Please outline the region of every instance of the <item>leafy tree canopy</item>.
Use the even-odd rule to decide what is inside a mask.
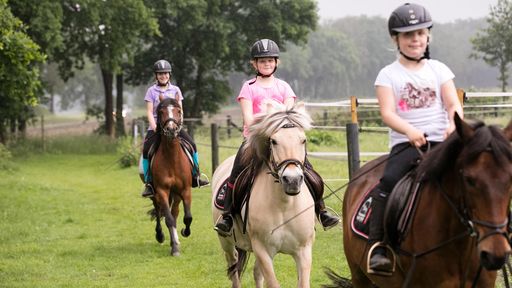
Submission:
[[[45,56],[39,51],[39,46],[28,37],[21,21],[12,14],[7,4],[6,0],[0,0],[0,103],[3,103],[0,107],[0,142],[5,142],[5,130],[10,121],[22,118],[30,112],[27,108],[36,104],[40,93],[41,83],[39,80],[39,72],[38,65],[45,60]]]

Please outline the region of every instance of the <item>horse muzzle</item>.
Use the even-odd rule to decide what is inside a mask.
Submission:
[[[304,175],[302,171],[299,167],[293,165],[288,167],[289,168],[284,170],[280,177],[280,181],[283,187],[285,193],[290,196],[295,196],[299,194],[301,190],[301,187],[304,181]],[[297,168],[291,168],[295,166]]]
[[[487,234],[478,240],[478,250],[480,259],[480,263],[486,270],[490,270],[492,271],[501,269],[506,263],[510,254],[512,252],[509,239],[506,232],[497,229]]]

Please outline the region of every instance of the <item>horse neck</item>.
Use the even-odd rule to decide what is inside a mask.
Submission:
[[[179,138],[174,138],[171,140],[167,139],[166,137],[162,137],[162,140],[160,144],[161,149],[164,154],[168,155],[169,158],[174,158],[179,157],[179,153],[176,153],[181,150],[181,146]]]
[[[436,180],[430,181],[423,186],[418,206],[413,225],[417,225],[420,229],[417,235],[424,240],[420,241],[415,242],[425,247],[422,248],[430,248],[457,235],[464,233],[467,228],[462,223],[459,217],[461,201],[460,195],[462,193],[458,184],[458,179],[456,175],[446,175],[443,180]],[[432,236],[426,237],[422,237],[428,234]],[[436,231],[436,233],[432,233],[428,231]],[[456,243],[460,245],[461,241]],[[449,245],[454,245],[454,242]],[[448,181],[451,179],[455,181]]]

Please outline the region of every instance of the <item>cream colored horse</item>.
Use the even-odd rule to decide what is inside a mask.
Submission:
[[[289,254],[295,259],[298,276],[298,287],[310,287],[310,277],[312,258],[312,248],[315,237],[315,224],[314,201],[304,181],[303,166],[306,153],[306,136],[304,131],[310,128],[311,120],[304,110],[304,104],[299,104],[289,110],[271,111],[257,118],[251,129],[246,145],[248,154],[247,159],[251,159],[257,172],[251,192],[248,208],[247,233],[243,234],[243,224],[240,215],[235,216],[233,236],[219,238],[228,266],[228,275],[232,282],[232,287],[241,287],[240,276],[246,263],[247,253],[252,251],[256,257],[253,275],[257,287],[263,287],[263,282],[268,287],[280,287],[274,271],[273,258],[278,253]],[[233,156],[224,161],[215,171],[212,181],[212,197],[229,175],[234,160]],[[212,205],[214,224],[220,219],[222,212]]]

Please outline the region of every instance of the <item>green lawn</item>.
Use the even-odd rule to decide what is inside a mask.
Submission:
[[[231,285],[225,274],[225,263],[211,219],[210,204],[210,188],[194,189],[192,209],[193,216],[192,233],[189,238],[181,238],[181,256],[176,258],[169,256],[168,233],[164,245],[158,244],[154,238],[154,222],[150,222],[145,212],[151,208],[149,200],[139,197],[142,187],[136,167],[122,169],[117,164],[118,154],[103,149],[96,154],[84,148],[78,153],[68,152],[61,148],[58,153],[35,154],[29,153],[23,157],[14,157],[11,170],[0,170],[0,287],[226,287]],[[328,266],[344,276],[349,276],[343,253],[341,227],[324,232],[317,223],[317,235],[314,247],[313,268],[311,279],[312,287],[319,287],[330,282],[322,270]],[[275,268],[282,287],[294,287],[296,274],[293,260],[288,255],[278,255],[275,260]],[[313,164],[324,178],[347,178],[346,163],[313,159]],[[211,155],[208,146],[199,144],[203,172],[211,177]],[[328,206],[341,214],[341,200],[344,189],[326,200]],[[244,277],[245,287],[254,287],[252,275],[253,256]],[[237,146],[240,142],[239,138],[222,140],[225,145]],[[331,189],[336,190],[345,184],[341,180],[328,183]],[[237,150],[223,149],[221,155],[221,161]],[[198,143],[208,143],[209,139],[198,134],[196,138]],[[181,213],[177,229],[183,227]],[[49,147],[61,147],[50,143]],[[326,195],[332,191],[326,189]]]

